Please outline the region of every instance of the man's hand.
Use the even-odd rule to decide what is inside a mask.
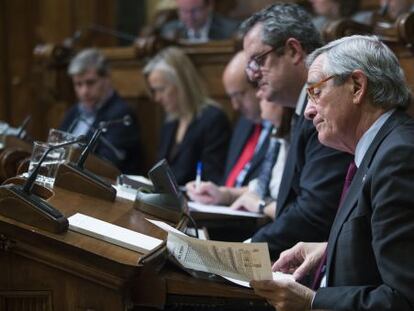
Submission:
[[[310,310],[312,301],[315,293],[310,289],[298,283],[291,280],[267,280],[265,281],[251,281],[250,284],[256,294],[266,299],[269,303],[273,305],[277,311],[299,311]]]
[[[241,209],[247,210],[253,212],[258,212],[258,208],[260,200],[260,199],[254,192],[248,191],[247,191],[238,198],[230,207],[231,209],[238,210],[243,210]]]
[[[225,204],[225,194],[223,190],[215,184],[211,182],[201,182],[198,188],[195,183],[196,182],[192,181],[188,183],[187,182],[186,187],[187,195],[191,200],[205,204]]]
[[[273,271],[280,271],[286,273],[293,273],[294,280],[299,280],[312,271],[316,270],[324,254],[328,242],[314,243],[309,243],[299,242],[293,247],[281,253],[279,258],[272,267]]]

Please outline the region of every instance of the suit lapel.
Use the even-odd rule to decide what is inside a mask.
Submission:
[[[299,153],[303,149],[299,147],[301,134],[301,130],[303,125],[304,119],[304,115],[299,116],[295,126],[294,131],[292,138],[291,145],[288,155],[288,161],[286,161],[285,167],[282,178],[282,182],[280,186],[279,194],[277,200],[277,204],[278,208],[276,210],[276,218],[282,212],[285,206],[286,201],[292,188],[293,180],[297,170],[298,151]]]
[[[396,110],[389,118],[378,132],[366,153],[360,166],[357,171],[349,188],[348,192],[343,201],[338,211],[330,233],[327,250],[328,254],[327,261],[327,280],[329,280],[329,275],[333,258],[334,258],[334,252],[338,237],[344,222],[345,222],[352,211],[356,206],[359,197],[363,188],[363,185],[373,159],[378,149],[382,142],[386,137],[395,127],[400,125],[410,118],[408,116]]]

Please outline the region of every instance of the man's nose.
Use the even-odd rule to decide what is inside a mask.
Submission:
[[[312,100],[310,100],[308,99],[304,114],[306,119],[311,120],[313,120],[317,114],[316,106],[315,105]]]

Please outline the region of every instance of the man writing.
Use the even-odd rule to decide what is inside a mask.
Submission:
[[[409,105],[410,96],[402,70],[395,55],[375,37],[355,36],[339,39],[317,50],[309,56],[308,92],[310,99],[306,112],[307,117],[313,120],[321,143],[354,155],[356,170],[348,189],[344,188],[343,197],[327,243],[300,243],[282,254],[273,269],[287,272],[293,270],[295,278],[299,279],[312,271],[317,271],[316,280],[322,275],[322,282],[314,287],[322,286],[316,292],[296,282],[255,281],[251,284],[258,294],[268,299],[279,311],[288,310],[328,309],[341,310],[414,310],[412,287],[414,276],[414,263],[411,258],[414,251],[414,198],[412,194],[412,183],[414,172],[414,121],[402,111]]]

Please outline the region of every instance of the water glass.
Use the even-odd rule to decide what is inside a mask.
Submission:
[[[4,148],[6,136],[8,131],[9,127],[8,123],[0,121],[0,149],[3,148]]]
[[[64,143],[66,142],[73,141],[76,137],[71,133],[56,129],[53,128],[49,130],[49,132],[47,142],[51,145]],[[61,148],[65,150],[64,158],[64,162],[69,162],[71,150],[72,145]]]
[[[41,164],[36,181],[38,183],[42,185],[47,187],[52,188],[56,177],[57,170],[59,165],[65,161],[65,148],[59,148],[54,150],[50,151],[44,160]],[[33,144],[33,149],[30,161],[28,172],[29,176],[38,165],[44,153],[49,149],[50,145],[45,142],[35,141]]]

